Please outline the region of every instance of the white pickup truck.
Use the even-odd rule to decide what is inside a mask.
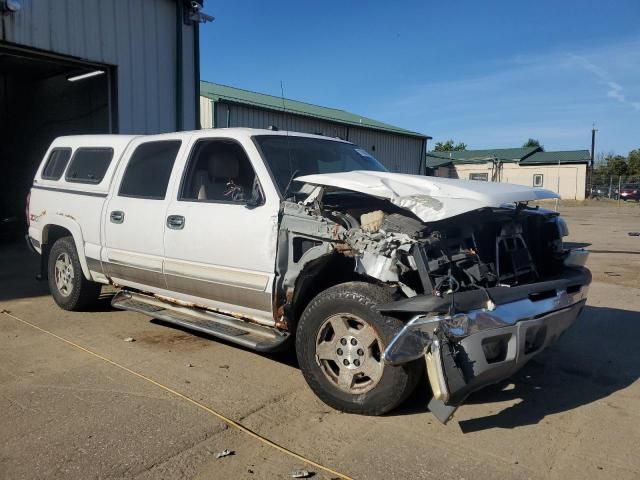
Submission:
[[[294,346],[304,378],[316,394],[330,406],[348,412],[376,415],[394,409],[413,391],[425,367],[433,393],[429,409],[444,423],[471,392],[508,377],[572,325],[584,305],[591,276],[584,266],[587,252],[563,249],[566,224],[556,213],[528,206],[529,201],[556,197],[553,192],[524,186],[390,173],[363,149],[339,139],[270,130],[220,129],[146,136],[109,135],[60,137],[51,144],[36,174],[28,203],[29,245],[42,256],[40,277],[47,279],[56,304],[67,310],[89,309],[104,283],[118,287],[112,306],[137,312],[263,352]]]

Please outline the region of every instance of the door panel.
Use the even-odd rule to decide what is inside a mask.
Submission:
[[[263,311],[271,311],[271,289],[274,276],[277,222],[277,212],[268,212],[266,206],[249,209],[242,205],[177,201],[170,205],[167,214],[180,215],[185,219],[183,228],[179,230],[165,229],[165,257],[164,271],[168,289],[233,306]]]
[[[249,157],[240,141],[227,138],[203,138],[194,143],[188,161],[184,164],[183,177],[167,209],[167,227],[164,234],[165,261],[163,266],[168,289],[192,297],[207,307],[246,315],[268,323],[273,323],[272,304],[272,287],[274,277],[279,203],[279,199],[269,197],[261,206],[247,208],[246,201],[253,189],[256,169],[265,168],[262,164],[255,165]]]
[[[164,220],[167,207],[166,201],[139,199],[120,197],[114,197],[108,203],[105,224],[105,241],[102,256],[105,273],[116,281],[126,285],[131,282],[162,288],[166,287],[162,271],[164,252],[163,240],[164,228]],[[123,211],[124,215],[122,222],[114,222],[111,218],[111,212]]]
[[[169,201],[168,191],[177,158],[181,149],[186,149],[181,137],[164,136],[160,139],[150,141],[142,139],[133,142],[125,157],[125,162],[120,166],[115,178],[116,186],[107,202],[104,217],[102,260],[105,273],[117,283],[137,287],[151,287],[157,289],[167,289],[163,271],[164,251],[164,236],[166,213]]]

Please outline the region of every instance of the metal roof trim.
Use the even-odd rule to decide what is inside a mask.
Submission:
[[[432,137],[416,132],[397,127],[349,112],[342,110],[284,98],[284,106],[282,106],[283,99],[275,96],[210,82],[200,81],[200,96],[219,102],[225,102],[253,106],[280,112],[284,111],[303,116],[318,118],[340,124],[377,130],[383,132],[399,134],[424,139],[431,139]],[[229,90],[229,94],[212,91],[207,91],[207,85],[210,89],[221,88]],[[236,92],[243,92],[248,96],[258,97],[253,99],[232,95]],[[326,110],[326,114],[315,111],[311,109]],[[339,118],[339,115],[349,116],[353,118]],[[271,99],[272,103],[260,100]],[[299,108],[307,106],[311,108]]]
[[[536,152],[530,156],[524,159],[520,163],[523,165],[562,164],[567,164],[586,163],[590,162],[591,156],[590,151],[586,150],[551,151],[547,152],[542,151],[540,152]]]

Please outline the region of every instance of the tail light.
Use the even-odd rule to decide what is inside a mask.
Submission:
[[[28,228],[30,225],[30,198],[31,192],[29,192],[26,198],[26,208],[25,206],[26,224]]]

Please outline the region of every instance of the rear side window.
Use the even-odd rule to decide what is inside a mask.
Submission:
[[[181,145],[181,141],[175,140],[144,143],[137,147],[133,153],[125,171],[119,190],[119,196],[161,200],[165,198],[166,193],[171,173],[176,157]]]
[[[106,172],[113,157],[113,149],[109,148],[78,148],[74,154],[65,176],[66,181],[71,182],[96,184],[101,182]]]
[[[67,148],[58,148],[51,151],[51,152],[41,175],[42,179],[54,180],[58,180],[62,175],[68,163],[71,156],[71,149]]]

